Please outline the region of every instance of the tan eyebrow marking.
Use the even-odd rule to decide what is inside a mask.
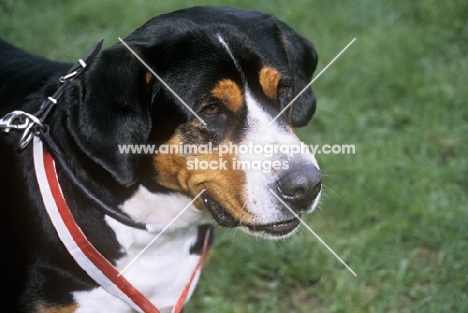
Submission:
[[[281,76],[279,72],[277,70],[267,66],[264,66],[259,73],[259,81],[264,93],[268,98],[272,99],[276,99],[277,97],[277,90],[278,86]]]
[[[227,106],[230,111],[237,112],[241,108],[244,101],[244,97],[240,88],[235,82],[229,79],[224,79],[218,82],[218,83],[212,91],[212,95],[221,101]]]

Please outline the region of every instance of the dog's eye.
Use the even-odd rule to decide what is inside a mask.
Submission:
[[[215,115],[219,113],[220,112],[220,108],[218,104],[213,103],[206,106],[202,109],[202,113],[206,115]]]
[[[288,95],[290,93],[291,89],[291,85],[287,84],[279,84],[277,90],[278,97],[279,96],[284,94]]]

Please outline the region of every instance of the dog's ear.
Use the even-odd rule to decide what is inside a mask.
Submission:
[[[139,173],[140,156],[119,151],[119,144],[142,144],[146,142],[151,129],[150,105],[151,103],[153,78],[139,61],[123,45],[119,44],[104,50],[93,59],[79,78],[74,81],[71,87],[65,95],[64,107],[67,113],[67,127],[79,148],[95,162],[99,164],[106,170],[120,183],[127,186],[132,184],[138,179]]]
[[[305,38],[297,33],[284,23],[278,21],[279,36],[287,58],[288,64],[293,76],[294,91],[293,98],[311,81],[313,72],[315,71],[318,60],[318,56],[312,44]],[[316,98],[311,88],[308,88],[292,105],[290,114],[291,122],[293,127],[301,127],[306,125],[312,117],[315,112],[316,104]]]

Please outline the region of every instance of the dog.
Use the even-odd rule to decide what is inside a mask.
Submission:
[[[290,154],[279,151],[271,155],[255,153],[257,148],[301,144],[292,128],[306,126],[315,112],[316,100],[311,88],[306,88],[316,67],[318,56],[312,44],[274,16],[258,12],[224,7],[194,7],[154,17],[120,42],[101,51],[98,46],[84,59],[74,65],[52,61],[23,51],[4,41],[0,43],[0,133],[0,196],[4,234],[4,306],[8,312],[180,312],[184,303],[190,298],[213,241],[212,225],[241,228],[251,234],[276,240],[289,236],[299,228],[298,216],[314,211],[321,194],[321,174],[314,156],[306,153]],[[123,146],[153,145],[158,153],[125,153],[118,149]],[[207,151],[163,153],[166,147],[205,146]]]

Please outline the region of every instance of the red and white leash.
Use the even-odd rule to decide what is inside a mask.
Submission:
[[[124,301],[135,310],[139,312],[150,313],[161,313],[147,298],[122,276],[119,276],[119,271],[106,259],[102,255],[88,240],[80,228],[76,223],[68,207],[64,198],[59,184],[54,161],[51,155],[44,150],[42,142],[37,136],[34,136],[33,149],[34,163],[36,175],[45,208],[57,232],[60,239],[70,254],[82,269],[83,268],[91,278],[108,292]],[[173,313],[179,313],[188,297],[191,286],[197,276],[201,270],[204,256],[208,245],[209,231],[205,235],[205,239],[203,249],[198,262],[188,282],[184,288],[174,307]]]

